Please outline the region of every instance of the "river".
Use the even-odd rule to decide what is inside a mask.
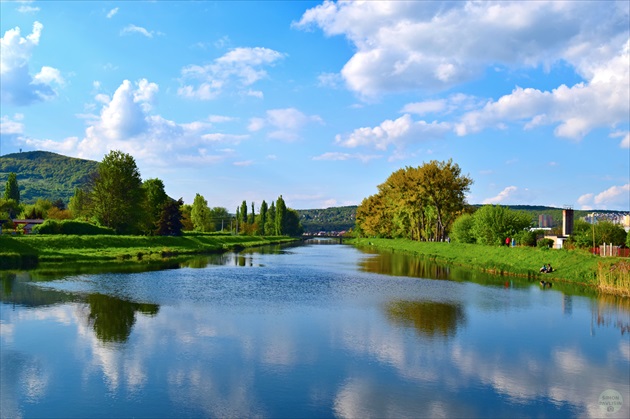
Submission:
[[[70,274],[39,271],[3,273],[0,309],[0,417],[388,417],[630,417],[630,304],[627,298],[602,297],[566,287],[543,288],[535,281],[486,275],[437,265],[405,255],[362,250],[324,241],[300,245],[198,258],[163,269],[132,272],[87,273],[77,268]]]

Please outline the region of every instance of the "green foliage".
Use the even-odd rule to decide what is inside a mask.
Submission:
[[[257,223],[259,227],[257,232],[261,235],[265,235],[265,229],[267,221],[268,205],[264,199],[261,204],[260,211],[260,215],[259,213]]]
[[[523,230],[516,233],[514,236],[518,245],[523,246],[528,246],[532,247],[537,245],[537,239],[544,235],[544,230],[536,230],[532,231],[528,230]]]
[[[16,217],[16,215],[19,211],[20,206],[15,200],[11,199],[7,200],[3,198],[0,198],[0,220],[5,219],[11,219]]]
[[[573,233],[570,237],[570,242],[577,247],[584,248],[589,248],[593,247],[593,242],[597,247],[605,243],[620,246],[626,244],[627,240],[627,233],[620,225],[614,224],[608,221],[602,221],[592,224],[582,220],[575,220]]]
[[[36,234],[49,235],[63,234],[64,235],[94,235],[115,234],[114,230],[110,228],[99,226],[85,222],[74,220],[65,220],[61,221],[53,220],[47,220],[42,224],[38,225],[33,228],[33,232]]]
[[[287,209],[286,212],[285,221],[284,225],[285,225],[283,234],[290,236],[299,236],[303,234],[303,229],[300,223],[300,217],[297,211],[291,209]]]
[[[162,180],[156,178],[146,180],[142,186],[144,190],[145,200],[144,205],[143,230],[145,234],[153,234],[158,228],[157,224],[161,217],[164,205],[169,204],[170,199],[165,192],[164,184]]]
[[[531,217],[525,213],[518,211],[513,211],[506,207],[498,205],[484,205],[474,213],[473,218],[474,218],[473,233],[478,243],[489,245],[499,245],[504,244],[506,238],[514,237],[517,233],[530,226],[531,222]]]
[[[401,237],[416,240],[440,240],[445,238],[448,230],[455,219],[465,208],[465,195],[473,181],[468,176],[462,175],[460,167],[450,160],[446,162],[432,161],[416,168],[408,167],[396,171],[382,184],[378,186],[379,194],[364,199],[357,209],[356,217],[357,231],[364,235],[380,237]]]
[[[53,206],[51,202],[47,200],[43,199],[39,199],[32,205],[25,205],[21,214],[20,213],[20,218],[25,219],[46,219],[49,211]]]
[[[297,210],[300,217],[300,221],[303,226],[305,232],[310,233],[316,233],[322,231],[346,231],[355,228],[355,223],[357,206],[345,206],[343,207],[334,207],[323,209]]]
[[[20,199],[20,193],[16,173],[12,172],[9,173],[5,188],[4,195],[4,200],[15,200],[19,205]]]
[[[99,165],[97,174],[91,184],[91,207],[92,213],[102,225],[113,228],[117,233],[135,233],[140,231],[140,222],[143,216],[144,196],[141,177],[134,159],[131,155],[115,150],[107,154]]]
[[[182,235],[182,231],[183,225],[181,220],[182,216],[180,209],[183,204],[181,197],[178,201],[168,198],[168,201],[162,205],[160,216],[156,224],[157,228],[157,234],[163,236],[178,236]]]
[[[472,214],[462,214],[455,220],[453,224],[451,229],[450,236],[455,242],[464,243],[475,243],[476,239],[473,233],[474,220]]]
[[[96,171],[98,163],[94,161],[72,158],[53,153],[40,151],[9,154],[0,157],[0,185],[4,185],[8,178],[10,172],[19,173],[20,202],[31,204],[35,202],[38,198],[52,200],[61,199],[67,203],[74,193],[75,187],[85,187],[91,173]]]
[[[75,188],[74,196],[71,197],[68,207],[72,213],[75,218],[81,218],[86,217],[89,213],[89,196],[82,188]]]
[[[537,247],[542,248],[552,248],[554,244],[554,240],[547,238],[541,238],[537,240],[536,245]]]
[[[210,211],[210,218],[211,222],[214,227],[213,231],[221,231],[229,228],[232,217],[229,213],[227,209],[223,207],[213,207]]]
[[[276,211],[275,205],[274,201],[272,201],[267,213],[267,217],[264,228],[265,232],[265,235],[277,235],[275,219]]]
[[[287,225],[286,224],[287,212],[287,208],[284,199],[281,194],[276,201],[275,218],[276,234],[281,235],[286,234]]]
[[[194,227],[195,231],[206,232],[213,231],[213,226],[210,219],[210,210],[207,202],[205,198],[201,195],[197,193],[194,199],[191,210],[190,218]]]
[[[240,213],[239,211],[240,217],[240,225],[241,231],[245,231],[246,229],[246,225],[248,222],[248,218],[247,214],[248,210],[247,207],[247,203],[244,199],[240,207]]]

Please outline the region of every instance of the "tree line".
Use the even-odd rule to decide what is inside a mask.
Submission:
[[[515,244],[526,246],[549,246],[550,239],[544,239],[545,231],[533,229],[532,214],[499,205],[485,205],[477,207],[466,204],[465,195],[474,181],[468,176],[462,175],[459,165],[449,161],[431,161],[417,167],[406,167],[393,172],[384,183],[378,185],[378,193],[364,199],[357,209],[355,233],[365,237],[402,238],[420,241],[440,241],[451,240],[462,243],[475,243],[487,245],[501,245],[514,240]],[[586,248],[607,243],[630,246],[630,237],[621,226],[608,222],[599,222],[593,225],[577,218],[574,224],[573,233],[566,244],[570,247]]]
[[[297,211],[287,208],[281,195],[269,208],[264,200],[256,216],[253,202],[248,216],[246,202],[236,211],[236,216],[230,215],[227,209],[220,207],[209,208],[207,201],[197,193],[192,205],[184,204],[183,199],[172,199],[166,194],[163,181],[157,178],[143,181],[135,161],[131,155],[115,150],[107,154],[99,164],[96,171],[90,175],[85,187],[77,188],[67,207],[60,199],[53,202],[42,199],[31,205],[21,204],[19,187],[15,173],[10,173],[5,187],[4,198],[0,199],[0,219],[8,225],[19,214],[20,218],[31,219],[78,220],[110,228],[117,234],[166,235],[181,235],[183,230],[192,230],[200,232],[229,231],[240,234],[279,235],[298,235],[302,233]]]

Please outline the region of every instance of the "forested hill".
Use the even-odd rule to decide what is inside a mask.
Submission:
[[[91,173],[97,169],[99,162],[68,157],[54,153],[43,151],[31,151],[0,156],[0,195],[3,195],[8,175],[12,172],[16,173],[20,191],[20,200],[24,203],[33,203],[40,198],[52,201],[61,199],[67,204],[74,193],[74,189],[83,185]]]
[[[335,231],[346,231],[355,227],[355,221],[357,206],[346,206],[344,207],[335,207],[323,209],[297,210],[305,233],[316,233],[322,231],[328,232]]]

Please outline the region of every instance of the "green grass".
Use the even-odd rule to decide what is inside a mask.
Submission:
[[[230,250],[239,250],[245,248],[292,241],[293,239],[281,236],[268,237],[250,236],[237,236],[213,234],[187,234],[181,237],[145,236],[125,236],[103,235],[97,236],[60,235],[0,236],[0,268],[22,267],[24,260],[43,262],[60,262],[87,261],[100,262],[116,260],[141,260],[160,259],[174,256],[224,252]]]
[[[554,249],[522,247],[488,246],[473,244],[430,242],[419,242],[401,239],[357,239],[352,242],[358,246],[370,246],[380,249],[405,252],[417,255],[439,262],[472,268],[496,274],[535,277],[549,281],[562,281],[599,288],[603,291],[626,295],[630,295],[630,289],[627,269],[624,277],[614,281],[612,286],[609,280],[604,288],[602,272],[621,272],[615,267],[626,262],[619,258],[602,258],[581,250]],[[543,264],[551,264],[555,271],[550,274],[542,274],[538,271]]]

